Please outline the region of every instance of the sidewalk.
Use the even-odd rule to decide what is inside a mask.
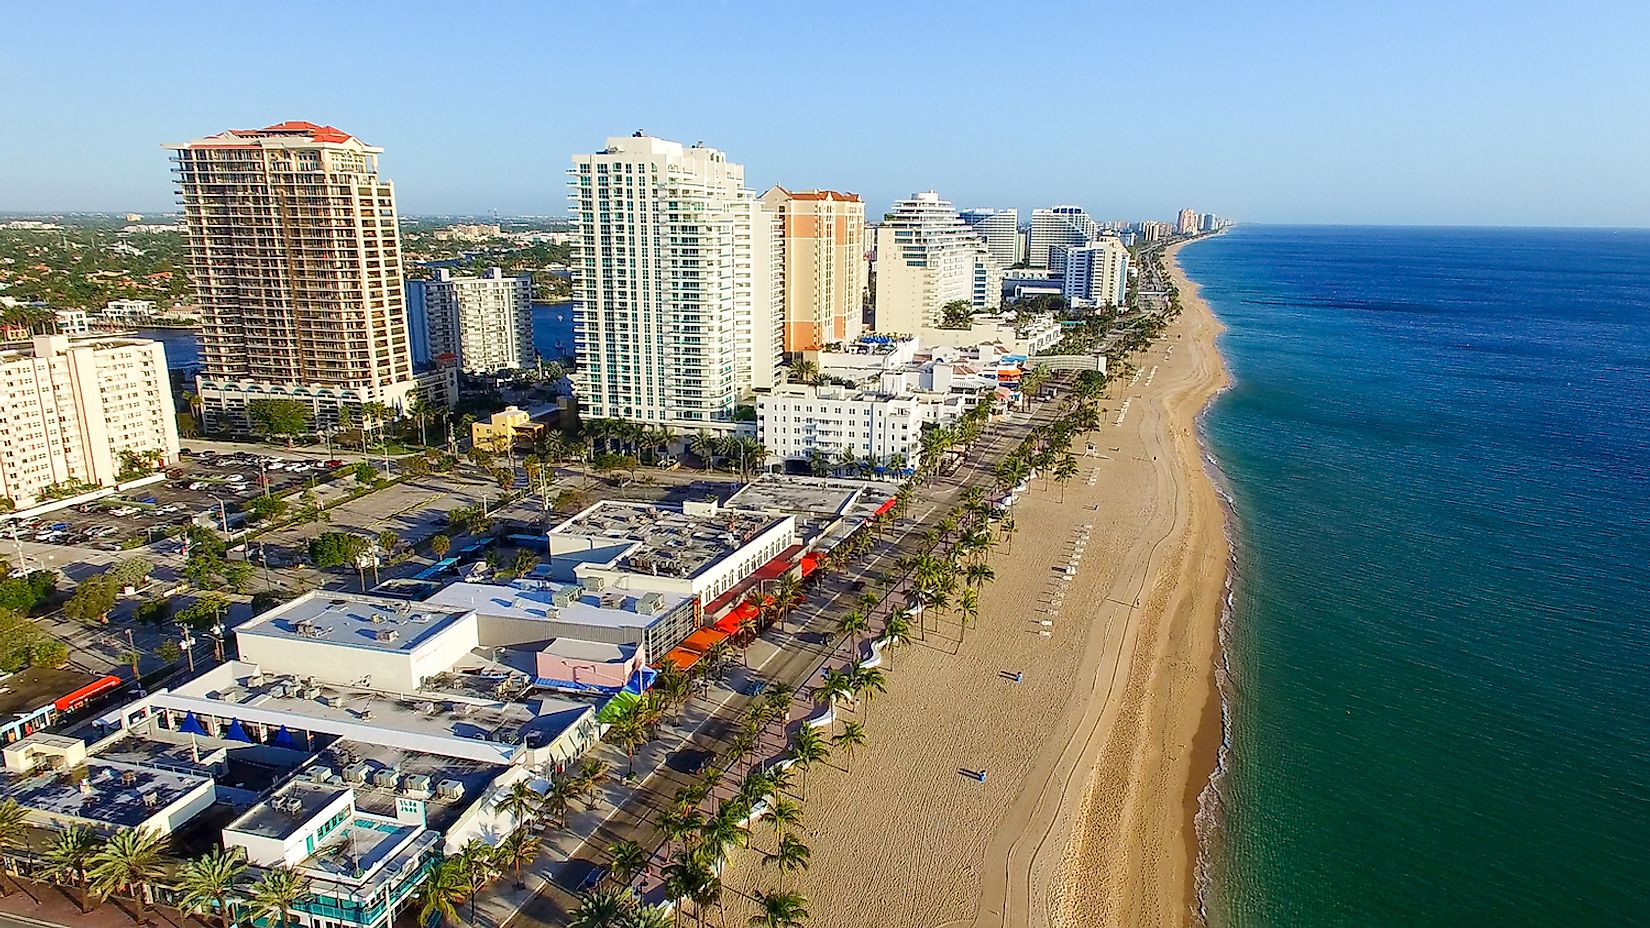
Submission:
[[[17,886],[21,888],[0,899],[0,924],[30,928],[136,928],[135,907],[131,899],[124,897],[113,897],[83,915],[78,904],[69,894],[79,891],[19,880],[8,875],[5,882],[8,887]],[[149,923],[157,928],[215,928],[193,917],[183,915],[174,909],[150,906],[145,909]]]

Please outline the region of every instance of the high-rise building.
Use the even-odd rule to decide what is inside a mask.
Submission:
[[[853,341],[861,332],[866,277],[865,212],[863,200],[856,194],[821,190],[792,192],[776,185],[761,196],[765,207],[780,216],[783,257],[784,307],[783,350],[791,353],[817,349],[826,344]]]
[[[583,412],[597,418],[620,418],[693,429],[732,429],[737,405],[756,388],[773,384],[782,347],[783,259],[777,238],[779,221],[744,185],[744,170],[719,150],[638,135],[610,138],[602,152],[574,155],[570,181],[571,212],[576,230],[574,268],[576,383]]]
[[[1212,213],[1205,213],[1201,215],[1200,224],[1200,231],[1205,232],[1212,232],[1217,230],[1217,217]]]
[[[1181,210],[1178,215],[1176,225],[1176,233],[1182,235],[1190,235],[1198,233],[1199,216],[1195,209],[1187,208]]]
[[[235,130],[171,146],[188,246],[188,262],[203,322],[200,338],[202,368],[197,383],[208,430],[242,430],[247,424],[246,402],[262,398],[294,399],[310,405],[320,426],[335,420],[340,406],[372,403],[401,407],[416,386],[408,339],[394,185],[378,176],[377,156],[383,151],[335,128],[304,122],[287,122],[257,130]]]
[[[178,461],[179,441],[163,346],[158,341],[118,337],[69,338],[61,335],[35,336],[29,346],[0,350],[0,429],[8,436],[0,445],[0,494],[19,510],[38,503],[50,489],[109,486]]]
[[[940,325],[945,304],[960,300],[977,307],[996,307],[1000,302],[1001,270],[996,270],[998,294],[986,302],[976,302],[982,296],[979,264],[994,264],[975,230],[962,220],[950,203],[931,190],[896,202],[877,229],[877,267],[875,329],[885,334],[910,333]]]
[[[964,221],[974,228],[986,244],[987,251],[1000,268],[1008,268],[1020,262],[1023,257],[1023,241],[1019,228],[1017,209],[976,208],[959,212]]]
[[[455,276],[445,269],[437,270],[433,279],[407,282],[409,320],[415,333],[421,329],[429,360],[440,366],[453,367],[468,373],[486,373],[530,367],[536,359],[532,338],[531,275],[507,276],[496,266],[478,276]],[[417,361],[422,346],[415,345],[413,353]]]
[[[1032,214],[1027,257],[1028,266],[1042,268],[1047,267],[1052,269],[1050,262],[1050,249],[1057,245],[1082,245],[1099,234],[1099,225],[1078,206],[1057,206],[1034,209]]]
[[[1073,307],[1121,306],[1125,302],[1129,263],[1129,250],[1116,236],[1101,236],[1081,246],[1055,246],[1052,253],[1063,268],[1062,293]]]

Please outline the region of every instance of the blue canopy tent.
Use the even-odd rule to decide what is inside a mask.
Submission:
[[[297,749],[300,747],[297,740],[289,730],[283,724],[275,734],[271,740],[271,744],[279,747],[291,749]]]
[[[238,719],[236,720],[232,720],[226,732],[225,737],[230,740],[235,740],[247,743],[255,743]]]
[[[208,733],[202,724],[192,711],[187,713],[178,728],[179,732],[203,736],[207,736]]]

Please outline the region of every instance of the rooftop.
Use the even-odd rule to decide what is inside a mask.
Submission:
[[[314,763],[327,768],[354,790],[357,811],[393,818],[397,815],[397,798],[406,788],[408,778],[426,777],[431,791],[425,802],[426,824],[437,831],[446,831],[472,803],[478,800],[504,770],[502,766],[401,749],[367,741],[339,739],[318,755]],[[458,791],[439,791],[434,788],[446,781],[458,784]],[[396,785],[391,787],[383,776],[386,771],[396,776]]]
[[[463,618],[467,612],[426,608],[407,602],[333,592],[313,591],[258,616],[238,627],[235,635],[297,639],[340,646],[390,652],[410,652],[446,627]]]
[[[311,683],[293,676],[253,675],[254,666],[232,661],[183,684],[175,690],[150,696],[152,704],[170,709],[330,735],[458,759],[497,764],[510,763],[522,746],[548,744],[592,710],[589,704],[547,696],[535,696],[524,701],[488,700],[444,691],[429,683],[417,693],[406,694]],[[491,688],[507,681],[501,678]]]
[[[635,593],[614,589],[599,591],[587,590],[577,584],[528,579],[515,581],[510,585],[461,582],[452,584],[433,593],[424,603],[435,607],[473,611],[481,615],[521,619],[553,620],[568,623],[607,628],[646,628],[688,601],[688,596],[660,593]],[[649,613],[638,610],[639,597],[651,596],[661,605],[657,611]]]
[[[760,476],[734,494],[727,502],[727,507],[765,512],[804,515],[849,515],[862,499],[875,499],[870,505],[872,510],[897,493],[897,485],[876,481],[862,481],[767,474]]]
[[[304,780],[293,780],[284,785],[269,798],[253,806],[230,824],[225,830],[283,841],[302,828],[327,807],[350,792],[347,787],[320,784]]]
[[[135,828],[179,800],[211,781],[207,778],[142,768],[126,764],[96,759],[71,770],[21,776],[0,772],[0,794],[15,799],[23,808],[56,817],[67,818],[113,827]]]
[[[656,505],[606,500],[587,508],[551,530],[552,559],[575,554],[558,543],[558,537],[589,539],[593,549],[606,550],[610,556],[602,563],[624,572],[691,578],[740,549],[780,521],[772,516],[741,510],[722,509],[710,505],[700,510],[690,503],[679,509]]]

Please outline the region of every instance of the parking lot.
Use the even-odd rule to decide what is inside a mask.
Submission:
[[[215,526],[222,530],[226,516],[231,527],[240,524],[234,513],[248,500],[266,491],[277,493],[331,480],[346,462],[291,459],[248,452],[225,454],[185,449],[179,464],[167,470],[167,480],[13,524],[18,539],[56,545],[92,547],[112,551],[161,538],[200,515],[208,515]]]

